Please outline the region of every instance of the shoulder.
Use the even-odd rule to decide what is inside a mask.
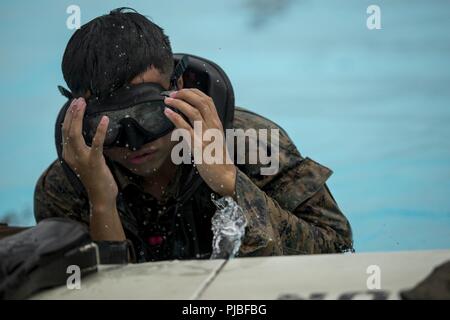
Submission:
[[[252,128],[257,129],[278,129],[282,135],[288,138],[288,135],[284,129],[273,121],[253,111],[240,107],[236,107],[234,114],[233,127],[237,129],[248,129]]]
[[[87,203],[86,199],[80,197],[66,176],[60,161],[55,160],[40,176],[36,184],[34,194],[34,212],[36,220],[39,221],[45,218],[59,216],[64,216],[78,220],[87,220],[86,213]]]
[[[301,160],[302,159],[301,155],[294,143],[291,139],[286,131],[279,125],[275,122],[253,111],[240,107],[236,107],[234,115],[233,129],[241,129],[245,131],[253,128],[256,132],[256,139],[260,142],[262,136],[261,134],[261,130],[266,130],[268,137],[268,142],[272,141],[271,138],[275,133],[278,138],[278,142],[277,145],[280,151],[280,161],[284,164],[293,159]],[[284,158],[282,157],[287,155],[290,157]]]
[[[65,175],[62,165],[59,161],[55,160],[55,161],[51,163],[49,167],[42,173],[37,182],[36,187],[36,191],[44,192],[55,191],[59,191],[63,192],[68,191],[74,191],[72,186],[71,186],[69,181]]]
[[[330,169],[322,165],[307,157],[303,158],[295,145],[286,132],[277,123],[254,112],[241,108],[236,108],[234,119],[234,129],[256,129],[256,132],[261,129],[268,129],[268,136],[271,129],[277,130],[279,137],[278,150],[271,150],[271,164],[275,160],[278,169],[274,174],[266,175],[261,174],[261,169],[270,165],[261,163],[259,158],[260,154],[258,150],[251,146],[250,140],[254,139],[260,145],[260,136],[249,138],[249,143],[246,144],[246,160],[248,160],[247,154],[253,153],[258,155],[258,162],[255,164],[246,163],[242,164],[237,163],[237,167],[257,186],[261,188],[269,195],[273,197],[286,208],[292,209],[309,197],[310,197],[324,186],[326,181],[332,173]]]
[[[247,142],[245,145],[245,155],[237,154],[239,150],[238,139],[234,139],[234,156],[235,162],[239,168],[249,176],[259,186],[265,185],[280,173],[296,166],[303,159],[297,148],[284,129],[275,122],[247,109],[236,107],[234,117],[233,125],[234,135],[239,137],[243,134]],[[261,174],[261,169],[267,167],[267,161],[261,159],[261,151],[270,157],[270,160],[278,166],[277,173],[268,175]],[[258,158],[256,163],[249,163],[249,159],[253,156]],[[245,156],[245,163],[240,163],[238,158],[244,159]]]

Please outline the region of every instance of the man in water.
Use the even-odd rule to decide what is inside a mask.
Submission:
[[[136,12],[120,9],[116,9],[87,23],[74,33],[65,50],[62,65],[63,74],[73,97],[67,110],[61,129],[63,145],[62,158],[80,180],[86,192],[82,194],[77,192],[65,173],[62,161],[54,161],[38,180],[35,191],[35,216],[37,221],[50,217],[67,217],[88,225],[92,239],[99,242],[132,243],[138,262],[172,259],[207,258],[211,256],[212,242],[211,220],[217,209],[211,198],[211,193],[219,197],[230,197],[242,210],[246,223],[245,233],[237,256],[256,256],[345,252],[352,249],[352,233],[349,223],[338,207],[326,184],[331,170],[308,158],[303,158],[285,132],[274,123],[252,112],[236,108],[231,124],[232,129],[279,129],[278,170],[270,175],[261,175],[262,163],[238,163],[229,157],[224,143],[224,161],[219,163],[203,161],[199,164],[175,164],[171,153],[177,142],[171,139],[172,131],[155,139],[148,139],[137,148],[128,145],[103,147],[115,121],[108,112],[99,119],[91,143],[86,143],[83,124],[88,101],[96,100],[101,101],[127,87],[148,83],[156,84],[166,90],[172,90],[171,77],[174,67],[173,56],[169,40],[161,28]],[[224,125],[220,120],[214,100],[201,90],[184,87],[183,77],[176,78],[176,89],[165,100],[164,117],[177,129],[183,129],[192,134],[191,148],[209,145],[193,129],[193,123],[200,123],[203,131],[212,130],[224,134]],[[181,188],[192,174],[200,176],[202,183],[194,192],[186,193],[190,186]],[[242,158],[247,159],[257,151],[249,145]]]

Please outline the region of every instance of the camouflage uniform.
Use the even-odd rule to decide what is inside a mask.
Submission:
[[[261,164],[237,164],[236,201],[242,207],[247,220],[246,234],[238,254],[240,256],[257,256],[326,253],[333,253],[352,250],[352,233],[349,223],[339,208],[325,183],[332,171],[308,158],[303,158],[285,132],[274,123],[252,112],[236,107],[233,125],[234,129],[280,129],[279,144],[279,170],[276,175],[260,175]],[[127,238],[133,242],[138,262],[179,258],[206,258],[210,256],[212,240],[211,218],[216,209],[211,200],[211,189],[203,182],[197,190],[185,203],[181,210],[174,210],[180,183],[185,179],[183,175],[192,170],[192,165],[179,165],[176,177],[166,189],[161,200],[157,200],[142,190],[140,177],[132,174],[116,163],[112,169],[120,190],[119,196],[118,209]],[[57,216],[65,216],[89,225],[89,204],[87,198],[78,196],[66,177],[59,161],[54,161],[38,180],[35,191],[34,207],[36,220]],[[250,142],[246,149],[247,153],[256,151],[249,150]]]

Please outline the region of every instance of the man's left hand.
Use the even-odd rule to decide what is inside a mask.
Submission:
[[[212,98],[208,96],[198,89],[182,89],[172,93],[169,98],[165,98],[165,104],[177,109],[186,116],[190,124],[179,114],[167,108],[164,111],[169,120],[178,128],[187,130],[190,134],[191,138],[190,144],[192,154],[201,154],[202,156],[206,146],[213,142],[207,141],[203,141],[203,135],[206,130],[211,129],[217,129],[221,134],[223,149],[223,160],[219,163],[208,164],[202,159],[201,164],[197,164],[198,172],[211,189],[222,196],[235,196],[236,168],[228,155],[223,127]],[[201,133],[193,129],[194,123],[198,121],[201,122]],[[193,150],[199,146],[202,150]]]

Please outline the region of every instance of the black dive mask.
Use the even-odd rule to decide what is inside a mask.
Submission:
[[[88,100],[83,122],[83,135],[87,144],[91,145],[93,139],[100,121],[103,116],[108,116],[109,123],[104,143],[104,148],[115,147],[125,147],[133,150],[137,150],[143,145],[159,138],[169,133],[175,128],[171,121],[165,116],[164,111],[166,107],[171,108],[175,113],[179,111],[164,104],[164,99],[169,96],[172,91],[165,90],[161,85],[154,83],[142,83],[140,84],[127,86],[117,90],[107,98],[100,101],[95,98]],[[177,65],[171,78],[171,90],[178,90],[177,80],[183,73],[187,65],[187,55]]]
[[[174,125],[170,121],[164,114],[164,107],[170,107],[164,104],[164,98],[170,94],[170,91],[166,91],[160,85],[153,83],[144,83],[134,86],[125,87],[116,91],[112,97],[100,102],[94,100],[88,101],[83,122],[83,133],[86,143],[90,145],[95,134],[99,123],[102,117],[106,115],[109,119],[109,123],[104,143],[104,147],[125,147],[133,150],[137,150],[144,144],[155,140],[165,135],[174,129]]]

